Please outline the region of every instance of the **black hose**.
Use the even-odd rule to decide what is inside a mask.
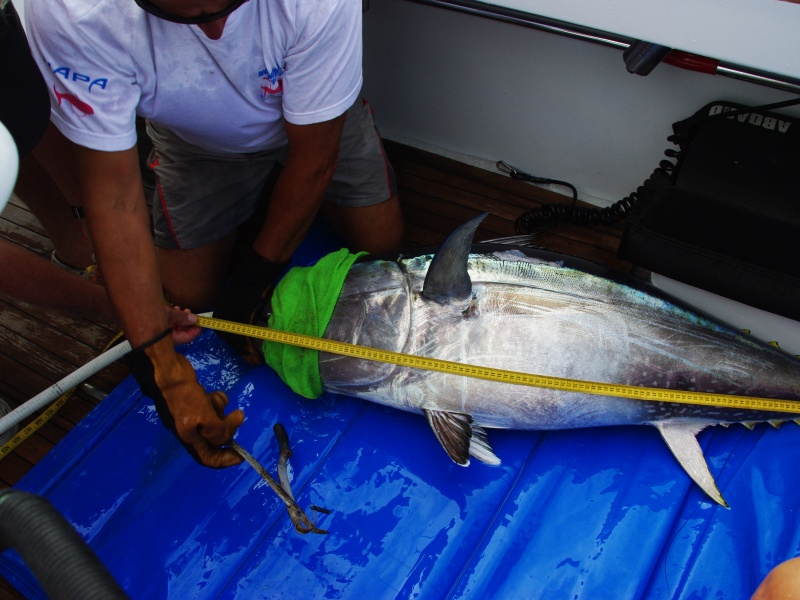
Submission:
[[[129,598],[85,542],[48,500],[36,495],[12,489],[0,490],[0,552],[12,548],[17,551],[51,600],[83,600],[88,598],[123,599]]]

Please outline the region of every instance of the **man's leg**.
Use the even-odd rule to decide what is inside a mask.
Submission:
[[[376,253],[398,250],[402,246],[405,235],[404,221],[398,198],[394,172],[385,154],[379,133],[376,128],[371,108],[366,101],[358,99],[348,111],[339,151],[339,166],[329,187],[321,210],[337,233],[345,240],[351,251],[365,251]]]
[[[800,558],[794,558],[786,561],[776,566],[767,576],[757,589],[750,600],[795,600],[800,599]]]
[[[163,282],[168,299],[172,304],[198,312],[211,310],[227,273],[237,231],[233,231],[217,242],[187,250],[158,248],[158,256]]]
[[[46,231],[54,247],[57,258],[62,262],[72,267],[83,269],[93,264],[93,250],[81,220],[75,218],[70,205],[59,187],[43,167],[34,152],[21,160],[19,174],[15,192],[26,204],[36,216]]]
[[[109,301],[103,287],[63,270],[41,257],[0,237],[0,262],[3,266],[0,270],[0,293],[45,308],[110,323],[116,322]]]
[[[403,245],[405,234],[404,220],[397,195],[383,202],[361,207],[350,207],[337,205],[325,204],[322,209],[323,213],[339,236],[343,238],[351,251],[365,251],[375,254],[399,250]]]

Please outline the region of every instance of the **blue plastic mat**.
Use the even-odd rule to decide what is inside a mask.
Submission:
[[[541,433],[489,430],[489,438],[503,465],[458,467],[444,454],[424,418],[351,398],[327,395],[313,402],[295,395],[266,367],[250,370],[210,331],[183,349],[206,387],[228,390],[232,407],[243,407],[247,417],[236,439],[274,474],[279,450],[271,428],[278,421],[285,425],[292,445],[291,472],[295,497],[305,510],[312,504],[332,510],[317,522],[330,535],[298,534],[280,500],[248,465],[217,471],[198,466],[160,423],[153,407],[130,378],[124,382],[16,486],[44,496],[71,522],[133,599],[243,598],[358,598],[506,598],[748,598],[773,565],[800,554],[800,489],[793,476],[800,462],[800,427],[710,428],[698,437],[730,510],[714,505],[685,475],[653,427],[615,427]],[[12,551],[0,554],[0,573],[29,598],[44,598],[33,576]]]

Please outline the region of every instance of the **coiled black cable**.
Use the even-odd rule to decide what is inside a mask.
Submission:
[[[570,183],[563,181],[537,177],[515,168],[503,161],[497,161],[497,168],[514,179],[540,184],[552,184],[564,186],[572,191],[572,200],[571,204],[549,203],[525,212],[515,220],[515,229],[518,234],[533,235],[542,233],[562,223],[573,223],[587,226],[598,225],[610,225],[628,216],[633,209],[640,203],[642,197],[669,184],[676,164],[668,160],[661,160],[658,166],[647,180],[634,192],[611,205],[605,208],[577,206],[578,197],[576,188]],[[669,148],[664,154],[671,158],[679,159],[681,153]]]

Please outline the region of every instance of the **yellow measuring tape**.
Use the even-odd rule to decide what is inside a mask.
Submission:
[[[26,439],[32,435],[51,418],[55,415],[62,406],[67,402],[74,392],[74,387],[62,395],[55,401],[40,415],[36,419],[20,430],[4,444],[0,446],[0,460],[6,457],[12,452]]]
[[[403,366],[500,382],[543,388],[648,401],[654,401],[764,411],[800,414],[800,402],[796,401],[665,389],[603,383],[531,374],[466,364],[432,358],[406,354],[267,328],[200,316],[196,324],[207,328],[330,353]]]

